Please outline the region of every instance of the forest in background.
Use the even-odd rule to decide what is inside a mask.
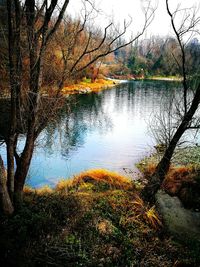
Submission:
[[[60,25],[47,49],[44,60],[42,83],[43,88],[53,91],[55,87],[67,86],[78,82],[85,78],[89,78],[93,82],[98,78],[103,78],[107,77],[118,78],[124,77],[128,79],[141,78],[153,76],[180,76],[180,69],[177,63],[181,58],[181,52],[178,42],[175,37],[167,36],[153,36],[147,39],[141,38],[127,46],[127,42],[121,34],[117,34],[117,44],[112,44],[112,50],[121,46],[122,48],[112,52],[108,48],[113,40],[113,34],[108,26],[106,34],[103,30],[96,26],[91,27],[86,24],[90,22],[89,14],[84,21],[81,19],[75,19],[67,15],[64,20]],[[0,73],[3,80],[1,83],[1,94],[7,90],[8,86],[8,72],[6,71],[8,59],[5,28],[6,16],[5,7],[0,7],[1,17],[1,34],[0,38],[1,46],[1,58]],[[197,38],[193,38],[187,43],[185,48],[187,61],[187,73],[191,75],[195,73],[200,59],[200,43]],[[21,53],[23,64],[23,86],[27,87],[28,81],[28,70],[29,66],[28,49],[25,39],[26,32],[22,30],[22,34],[24,34],[24,41],[21,47],[22,53]]]

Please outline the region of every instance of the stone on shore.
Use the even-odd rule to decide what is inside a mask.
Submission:
[[[191,210],[186,209],[183,207],[181,202],[178,197],[172,197],[163,191],[161,190],[157,192],[156,196],[157,206],[167,228],[170,233],[178,239],[188,244],[194,244],[198,243],[199,248],[200,250],[200,212],[196,212]]]

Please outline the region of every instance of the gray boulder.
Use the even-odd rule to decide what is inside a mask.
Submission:
[[[182,241],[188,244],[193,244],[197,242],[200,249],[200,212],[196,212],[189,210],[185,209],[182,205],[181,202],[178,197],[172,197],[164,192],[164,191],[161,190],[157,192],[156,197],[157,206],[160,213],[169,232],[177,238]]]

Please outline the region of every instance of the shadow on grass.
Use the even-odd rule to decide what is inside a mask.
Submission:
[[[0,260],[1,266],[122,266],[179,266],[177,264],[197,264],[198,259],[193,255],[182,245],[174,243],[163,231],[160,218],[153,207],[146,206],[140,198],[134,185],[126,178],[114,178],[114,174],[106,171],[90,171],[74,179],[73,181],[60,184],[55,190],[50,189],[47,187],[39,190],[35,190],[26,188],[24,194],[24,203],[21,209],[16,212],[11,218],[1,217],[0,246],[1,255]],[[119,180],[121,179],[121,187]]]

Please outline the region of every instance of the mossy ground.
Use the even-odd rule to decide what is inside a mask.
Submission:
[[[23,206],[10,218],[1,217],[0,248],[1,255],[0,260],[1,266],[114,266],[165,266],[198,266],[198,259],[184,246],[176,243],[167,236],[163,230],[161,220],[153,207],[146,206],[140,197],[134,184],[125,177],[103,170],[94,170],[82,174],[69,181],[61,181],[53,191],[47,187],[39,190],[25,188]]]

